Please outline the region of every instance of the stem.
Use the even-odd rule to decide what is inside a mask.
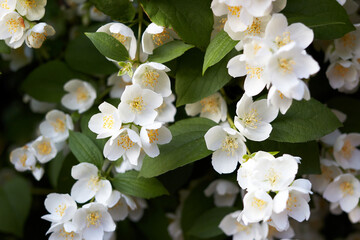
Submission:
[[[137,47],[137,55],[136,59],[140,61],[140,49],[141,37],[142,29],[143,15],[143,11],[141,6],[139,3],[138,8],[138,30]]]
[[[110,174],[111,171],[115,164],[115,162],[112,162],[108,168],[105,173],[105,177],[107,178]]]
[[[231,117],[229,113],[227,113],[227,120],[229,123],[230,127],[236,130],[237,130]]]
[[[251,155],[251,151],[249,149],[246,144],[245,144],[248,156],[249,155]]]

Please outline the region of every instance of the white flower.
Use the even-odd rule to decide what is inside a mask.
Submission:
[[[28,47],[33,48],[40,48],[48,36],[53,36],[55,33],[55,31],[53,27],[43,22],[35,25],[34,27],[27,31],[25,41]]]
[[[258,222],[262,220],[267,221],[270,217],[272,213],[273,204],[273,200],[270,195],[263,190],[257,190],[252,192],[248,192],[244,197],[243,201],[244,205],[244,208],[241,216],[239,216],[238,220],[242,220],[245,224]]]
[[[44,16],[45,12],[45,6],[47,2],[47,0],[17,0],[16,6],[16,10],[23,16],[25,16],[28,20],[33,21],[39,20]]]
[[[33,51],[32,49],[27,47],[28,46],[24,46],[16,49],[11,50],[10,54],[1,54],[3,60],[10,61],[9,66],[10,70],[14,72],[27,65],[32,62],[33,56]]]
[[[134,160],[131,161],[135,163],[136,164],[132,164],[129,159],[130,158],[125,155],[123,155],[123,161],[117,162],[117,164],[115,166],[115,171],[118,173],[124,173],[127,171],[133,170],[140,171],[143,163],[143,159],[144,159],[146,155],[142,148],[141,150],[140,148],[140,154],[138,158]]]
[[[44,168],[42,166],[36,165],[35,166],[35,167],[31,169],[32,174],[37,181],[40,181],[44,174]]]
[[[0,20],[0,40],[7,40],[7,44],[10,45],[20,40],[21,44],[16,46],[17,47],[13,46],[11,47],[16,48],[20,47],[24,39],[24,34],[26,26],[23,18],[16,12],[10,12],[3,16]]]
[[[221,121],[225,121],[227,116],[227,105],[224,99],[221,95],[221,94],[217,92],[212,95],[208,96],[197,102],[189,104],[186,104],[185,109],[187,115],[191,116],[195,116],[200,113],[200,117],[202,117],[210,119],[218,123]]]
[[[341,209],[346,212],[349,212],[354,209],[357,205],[359,201],[360,193],[360,181],[351,174],[349,173],[347,174],[342,174],[335,178],[333,182],[331,182],[325,190],[323,197],[331,203],[335,203],[339,202]]]
[[[238,170],[237,176],[237,180],[239,185],[242,189],[249,189],[253,190],[254,189],[258,189],[258,186],[254,185],[253,184],[253,175],[258,165],[257,162],[258,160],[263,158],[268,159],[275,159],[275,158],[272,154],[265,152],[261,151],[257,151],[254,156],[248,159],[247,161],[243,162]]]
[[[326,188],[329,184],[331,182],[338,176],[342,173],[336,162],[329,160],[325,159],[321,159],[320,161],[321,165],[320,164],[321,171],[321,175],[310,175],[309,178],[312,184],[312,188],[317,192],[322,194],[325,190]]]
[[[169,143],[172,139],[172,135],[169,129],[164,126],[163,127],[161,123],[158,122],[153,123],[153,124],[145,126],[142,127],[140,133],[141,143],[142,147],[147,155],[153,158],[154,157],[158,156],[160,154],[159,149],[157,145],[160,144],[160,145]]]
[[[23,100],[25,103],[29,103],[31,111],[35,113],[44,113],[49,111],[55,108],[56,104],[52,103],[39,101],[26,94],[25,94],[23,98]]]
[[[360,145],[360,134],[358,133],[351,133],[349,134],[343,134],[338,137],[334,145],[333,152],[335,160],[337,161],[342,168],[347,169],[351,169],[360,170],[360,150],[356,148]]]
[[[73,79],[69,81],[64,85],[64,90],[68,92],[70,92],[69,93],[63,96],[61,100],[62,105],[71,110],[78,110],[80,114],[88,110],[93,104],[96,97],[96,91],[92,85],[87,82],[81,80],[75,79]]]
[[[36,161],[35,157],[28,145],[26,145],[20,148],[17,148],[10,153],[10,162],[15,165],[14,166],[16,170],[22,172],[24,171],[33,169],[35,167]]]
[[[168,219],[169,217],[170,222],[167,229],[169,234],[170,235],[172,240],[184,240],[183,232],[181,226],[181,213],[182,207],[183,206],[179,205],[176,210],[175,213],[167,213],[166,215]]]
[[[17,0],[1,0],[0,3],[0,19],[5,15],[8,13],[16,11],[15,10]]]
[[[347,60],[351,58],[355,55],[360,53],[360,40],[359,42],[360,36],[360,26],[359,24],[355,24],[356,30],[349,33],[348,33],[341,38],[337,39],[334,41],[335,47],[335,53],[336,55],[341,57],[343,60]]]
[[[219,179],[214,181],[204,190],[205,195],[208,197],[212,195],[214,195],[214,202],[217,207],[233,206],[234,203],[236,198],[237,194],[239,194],[240,190],[238,186],[231,182],[226,180]]]
[[[109,23],[101,27],[96,31],[99,32],[104,32],[112,36],[118,40],[119,42],[123,44],[128,51],[131,59],[134,59],[136,54],[136,39],[134,34],[132,30],[127,26],[121,23],[117,23],[116,22],[112,23]]]
[[[153,62],[149,62],[140,65],[134,73],[133,79],[133,83],[141,86],[142,88],[151,90],[159,94],[163,97],[168,97],[172,93],[170,80],[166,72],[171,70],[161,63]]]
[[[134,123],[142,126],[147,125],[153,123],[157,115],[155,109],[161,106],[163,99],[160,95],[148,89],[142,89],[139,85],[135,84],[130,86],[126,86],[125,90],[121,98],[121,101],[118,107],[120,114],[122,118],[123,122],[127,123],[130,122],[134,122]]]
[[[61,142],[67,139],[69,135],[69,130],[73,130],[74,126],[71,118],[69,115],[62,112],[58,110],[53,110],[49,112],[48,112],[45,117],[45,121],[41,123],[39,129],[40,129],[40,133],[44,136],[50,138],[56,143]]]
[[[178,38],[175,32],[170,29],[164,28],[166,27],[159,26],[154,23],[151,23],[145,30],[142,36],[142,48],[144,52],[145,53],[149,54],[153,54],[153,50],[158,47],[167,43],[174,40],[176,38]]]
[[[117,73],[113,73],[107,80],[107,85],[112,86],[113,86],[110,92],[110,97],[113,98],[121,98],[126,86],[132,84],[132,79],[127,75],[118,76],[118,74]]]
[[[126,127],[124,127],[111,137],[106,143],[104,147],[103,153],[105,157],[112,161],[116,161],[121,157],[127,158],[131,164],[136,165],[137,166],[141,148],[141,141],[138,133],[136,128],[131,129]]]
[[[359,82],[359,74],[355,66],[352,62],[340,60],[331,64],[328,68],[326,72],[326,75],[329,80],[330,86],[334,89],[349,91],[353,90],[358,86]]]
[[[50,233],[51,232],[51,235],[49,236],[49,240],[80,240],[82,239],[81,234],[77,233],[73,231],[69,231],[69,232],[65,230],[65,224],[59,224],[51,228],[51,231],[50,230],[46,233]]]
[[[101,22],[107,20],[108,16],[102,12],[98,10],[95,6],[91,6],[89,11],[90,15],[90,19],[94,21],[98,21]]]
[[[256,141],[262,141],[268,138],[272,130],[271,122],[277,117],[278,111],[275,107],[267,106],[266,98],[258,101],[253,102],[252,98],[244,94],[240,100],[237,104],[236,114],[235,121],[235,125],[242,135],[251,140]]]
[[[55,145],[51,139],[43,136],[39,136],[31,145],[31,149],[39,162],[44,164],[44,163],[48,162],[54,158],[55,158],[56,154],[57,154],[57,150],[55,146]]]
[[[236,168],[238,164],[242,159],[243,155],[246,154],[246,146],[244,142],[245,141],[244,137],[235,130],[227,127],[215,126],[210,128],[204,136],[207,148],[212,151],[216,151],[212,155],[212,163],[214,170],[221,174],[224,173],[229,173],[233,172]]]
[[[154,110],[157,111],[158,114],[156,118],[155,117],[155,121],[164,122],[162,123],[173,122],[175,121],[176,108],[173,103],[175,100],[175,96],[176,95],[172,94],[170,96],[163,98],[163,102],[162,105]]]
[[[89,200],[95,196],[95,200],[100,203],[105,203],[110,196],[112,191],[112,187],[109,180],[104,180],[100,178],[98,168],[94,165],[89,163],[83,162],[72,167],[71,175],[74,179],[78,180],[73,186],[71,190],[71,195],[76,202],[80,203],[84,203]]]
[[[56,224],[56,225],[60,223],[64,223],[71,220],[73,217],[77,209],[77,205],[75,201],[73,200],[69,194],[64,194],[50,193],[52,194],[48,194],[44,202],[46,210],[50,213],[40,217],[43,219],[51,222]],[[50,229],[54,227],[52,225],[52,227]]]
[[[85,205],[80,209],[77,210],[73,219],[73,223],[77,232],[81,232],[83,240],[96,240],[103,239],[104,232],[111,232],[115,231],[116,225],[104,205],[100,203],[90,203]]]
[[[348,215],[350,220],[353,224],[358,223],[360,220],[360,207],[358,206],[356,207],[352,210],[350,211]]]
[[[136,204],[136,208],[134,210],[130,210],[129,215],[130,220],[135,221],[133,222],[137,222],[142,218],[144,211],[144,209],[148,207],[148,206],[145,200],[141,198],[134,197],[133,200],[134,200]]]
[[[123,194],[116,190],[114,190],[111,195],[106,204],[109,208],[108,211],[112,217],[115,221],[121,221],[125,219],[128,215],[130,210],[134,210],[138,207],[137,206],[134,200],[130,197],[124,194]]]
[[[116,108],[112,105],[106,102],[104,102],[98,106],[99,109],[101,113],[96,114],[91,117],[88,124],[89,129],[95,133],[98,133],[97,138],[105,138],[113,135],[118,133],[118,131],[121,127],[122,121],[121,123],[120,115],[117,108]]]

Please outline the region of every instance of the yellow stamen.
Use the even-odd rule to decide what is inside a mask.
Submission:
[[[78,87],[76,91],[76,94],[77,102],[82,102],[87,100],[88,98],[88,91],[83,87]]]
[[[159,132],[158,134],[158,129],[149,129],[151,130],[147,130],[147,132],[149,139],[150,143],[157,142],[158,140]]]
[[[63,237],[64,240],[73,240],[75,236],[75,234],[72,230],[72,232],[66,232],[64,228],[64,226],[59,232],[60,237]]]
[[[4,9],[9,10],[10,8],[8,5],[8,1],[6,0],[2,0],[0,3],[0,7]]]
[[[139,113],[145,109],[145,104],[142,98],[143,97],[137,97],[135,98],[131,101],[129,103],[130,106],[132,111],[138,113]]]
[[[255,36],[260,34],[261,32],[261,20],[258,18],[254,18],[252,25],[247,28],[246,31],[246,35],[250,35]]]
[[[146,87],[150,85],[152,87],[153,87],[158,83],[158,79],[160,75],[159,73],[153,70],[147,70],[143,75],[142,80],[143,78],[143,82]]]
[[[231,15],[238,17],[240,17],[240,12],[242,7],[240,6],[228,6],[228,10]]]
[[[282,70],[285,73],[292,72],[293,70],[293,65],[295,65],[295,61],[293,60],[282,58],[281,58],[279,62],[279,66]]]
[[[343,182],[340,184],[340,188],[344,195],[344,196],[349,195],[353,195],[354,193],[354,191],[353,184],[349,182]]]
[[[292,211],[292,209],[298,206],[298,201],[297,197],[294,196],[290,194],[288,199],[287,202],[287,209],[288,211]]]
[[[35,0],[20,0],[21,3],[24,8],[28,8],[27,9],[36,7],[37,5]]]
[[[27,155],[25,154],[23,154],[20,158],[20,162],[24,168],[26,165]]]
[[[55,122],[52,121],[50,124],[52,125],[56,133],[57,132],[64,132],[66,128],[65,127],[65,123],[62,119],[58,118],[57,118]]]
[[[352,154],[355,149],[355,148],[351,143],[349,140],[345,140],[342,148],[341,149],[341,153],[346,159],[350,159],[352,156]]]
[[[152,37],[152,38],[154,42],[157,46],[160,46],[167,42],[170,38],[170,35],[168,31],[164,28],[162,32],[157,34],[153,34]]]
[[[42,44],[46,39],[46,35],[45,31],[44,33],[31,32],[33,33],[30,34],[33,39],[33,41],[36,43],[33,45],[37,46],[41,46]]]
[[[56,209],[55,207],[55,212],[61,217],[63,216],[67,207],[66,204],[60,204]]]
[[[335,69],[335,75],[343,77],[345,77],[346,73],[347,74],[349,70],[349,68],[346,68],[340,64],[337,63],[335,66],[334,71]]]
[[[202,108],[201,112],[218,113],[220,111],[219,100],[216,96],[210,96],[201,100],[200,103],[202,107]]]
[[[238,143],[234,137],[230,136],[226,136],[222,143],[222,151],[226,151],[228,156],[231,154],[231,156],[234,156],[236,149],[238,149]]]
[[[284,95],[278,90],[276,91],[278,92],[281,99],[283,100],[284,99]]]
[[[249,77],[254,78],[255,76],[259,79],[261,78],[263,70],[263,68],[257,67],[251,67],[247,65],[246,64],[247,75],[248,73]]]
[[[118,40],[118,41],[124,45],[125,45],[126,40],[127,42],[127,37],[119,33],[111,33],[111,37],[112,36]]]
[[[286,45],[291,42],[293,41],[290,38],[290,32],[284,32],[282,36],[278,36],[275,38],[275,42],[278,48],[279,48]]]
[[[254,55],[255,53],[255,56],[262,47],[258,44],[256,43],[252,46],[254,46]]]
[[[104,116],[103,119],[103,126],[101,126],[105,129],[112,129],[114,124],[114,117],[111,115],[106,115],[108,116]]]
[[[19,27],[20,27],[24,28],[25,26],[23,18],[19,17],[18,19],[12,18],[10,18],[10,19],[5,22],[7,23],[5,23],[8,29],[8,33],[9,31],[12,35],[13,34],[17,32]]]
[[[277,182],[280,178],[280,175],[272,168],[270,168],[270,169],[265,177],[266,177],[266,178],[270,183],[270,184],[273,188],[274,184],[275,186]]]
[[[91,176],[91,177],[88,182],[87,184],[89,188],[90,187],[93,191],[97,191],[100,187],[100,178],[97,176]]]
[[[244,118],[242,119],[241,119],[245,126],[251,128],[256,129],[257,127],[257,125],[261,119],[258,115],[257,110],[255,109],[251,109],[250,112],[246,113]]]
[[[97,212],[92,212],[87,215],[87,227],[90,227],[90,225],[97,227],[100,225],[101,215],[100,213],[96,211]]]
[[[254,197],[251,205],[256,208],[260,209],[261,210],[265,207],[266,203],[266,202],[262,200],[255,197]]]
[[[352,48],[355,47],[356,40],[356,36],[352,33],[349,33],[345,35],[341,38],[341,41],[344,47],[348,47]]]
[[[50,142],[49,142],[43,141],[45,142],[42,142],[37,145],[37,149],[39,153],[39,154],[43,155],[47,155],[51,153],[52,149]]]
[[[127,150],[133,147],[135,143],[131,140],[127,134],[122,134],[118,140],[117,142],[118,146],[123,146],[121,147],[125,149],[126,150]]]

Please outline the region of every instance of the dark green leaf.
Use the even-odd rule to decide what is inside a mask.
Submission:
[[[61,171],[62,167],[65,157],[63,154],[63,152],[59,152],[57,155],[49,164],[48,174],[51,185],[55,188],[57,188],[58,184],[59,175]]]
[[[128,52],[124,46],[123,44],[122,44],[117,40],[113,37],[103,32],[95,32],[93,33],[85,33],[86,35],[100,52],[100,53],[109,58],[118,61],[124,61],[128,60],[129,56]]]
[[[341,124],[335,115],[331,111],[331,110],[321,103],[314,99],[307,101],[293,101],[292,105],[285,115],[279,115],[271,124],[273,128],[269,140],[274,140],[280,142],[289,142],[293,143],[310,141],[318,139],[325,135],[330,133],[341,126]]]
[[[110,74],[118,71],[117,67],[103,56],[89,40],[83,33],[80,36],[69,42],[65,51],[65,59],[69,66],[75,70],[88,74]]]
[[[204,76],[202,76],[202,64],[204,56],[201,52],[197,51],[189,51],[180,58],[179,62],[179,66],[176,73],[176,78],[175,89],[177,96],[176,106],[180,106],[189,103],[193,103],[202,99],[216,92],[220,89],[231,80],[232,77],[228,74],[227,64],[230,58],[234,56],[236,51],[231,52],[218,63],[210,68],[205,72]]]
[[[205,133],[212,127],[216,125],[216,123],[210,120],[203,118],[191,118],[183,120],[177,122],[169,128],[173,136],[172,141],[168,144],[162,145],[159,147],[160,151],[160,155],[155,158],[146,157],[144,160],[140,175],[146,177],[153,177],[201,159],[213,153],[207,149],[204,138]]]
[[[152,22],[156,23],[158,25],[173,28],[175,32],[179,35],[184,42],[195,45],[204,51],[209,43],[213,25],[213,14],[210,7],[211,0],[199,0],[195,1],[191,0],[184,0],[180,1],[176,0],[140,0],[145,10]]]
[[[4,53],[9,54],[11,53],[11,48],[7,45],[6,44],[4,40],[0,40],[0,53]]]
[[[313,141],[304,143],[282,143],[268,140],[263,142],[257,142],[247,141],[246,144],[251,152],[262,151],[279,151],[279,154],[275,157],[278,157],[284,154],[289,154],[293,156],[298,156],[302,158],[298,173],[299,175],[306,174],[321,174],[320,167],[319,150],[317,142]]]
[[[337,1],[331,0],[317,0],[316,3],[312,0],[288,0],[286,7],[282,12],[288,19],[289,24],[293,23],[300,22],[306,25],[314,31],[315,37],[317,39],[322,39],[327,40],[336,39],[341,37],[347,33],[356,30],[352,24],[349,19],[349,17],[345,10]]]
[[[97,9],[109,16],[113,19],[122,22],[126,22],[130,21],[134,18],[135,14],[135,10],[132,4],[129,0],[90,0],[90,2],[94,4]]]
[[[11,176],[10,179],[6,180],[0,188],[0,231],[11,233],[19,237],[22,237],[24,224],[27,218],[30,211],[31,203],[31,198],[30,185],[26,180],[21,177],[17,176]]]
[[[202,74],[206,73],[205,72],[209,67],[214,65],[223,59],[235,46],[238,42],[231,39],[227,33],[223,30],[217,34],[211,41],[209,45],[206,50],[203,67],[202,70]]]
[[[87,162],[91,163],[95,165],[100,169],[101,169],[103,162],[103,158],[102,154],[97,147],[91,140],[90,138],[83,134],[79,132],[70,131],[69,142],[69,147],[71,151],[75,156],[79,162]]]
[[[238,209],[231,207],[217,207],[206,211],[198,217],[193,225],[190,229],[188,233],[189,233],[189,235],[195,236],[201,238],[208,238],[217,236],[223,234],[223,231],[218,227],[222,219],[228,214],[236,211]]]
[[[40,101],[53,102],[59,102],[65,93],[63,89],[65,83],[74,78],[77,78],[79,75],[75,73],[70,69],[62,61],[56,60],[41,65],[29,74],[29,75],[25,80],[22,85],[22,89],[28,94],[32,97]]]
[[[113,187],[122,193],[137,197],[144,198],[149,199],[147,198],[152,198],[160,196],[168,193],[164,186],[155,178],[148,178],[138,177],[138,172],[134,171],[129,171],[117,174],[112,181]]]
[[[346,114],[346,119],[343,125],[345,125],[339,130],[344,133],[360,132],[360,113],[359,108],[360,104],[360,100],[354,98],[346,97],[336,97],[338,98],[331,99],[328,103],[329,107],[340,111]]]
[[[155,49],[152,55],[149,56],[148,61],[153,62],[164,63],[172,60],[182,55],[188,50],[194,47],[193,45],[185,44],[184,42],[177,40],[175,40],[167,43]]]

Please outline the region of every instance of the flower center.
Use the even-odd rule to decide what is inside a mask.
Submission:
[[[335,75],[343,77],[346,77],[344,76],[348,73],[349,69],[350,68],[346,68],[340,64],[336,64],[335,67]]]
[[[145,104],[142,98],[143,97],[138,97],[134,98],[131,102],[130,100],[129,106],[130,105],[132,111],[138,113],[139,113],[145,109]]]
[[[61,238],[62,236],[64,240],[73,240],[75,235],[76,234],[72,231],[73,232],[66,232],[64,228],[64,227],[60,230],[59,234]]]
[[[343,182],[340,184],[340,188],[344,195],[344,196],[349,195],[353,195],[354,193],[354,191],[352,183],[348,182]]]
[[[279,93],[279,97],[283,100],[284,99],[284,95],[282,93],[282,91],[281,93],[278,89],[277,92]]]
[[[228,6],[228,10],[231,15],[238,17],[240,17],[240,12],[242,7],[240,6]]]
[[[278,180],[280,179],[280,175],[273,169],[275,168],[270,168],[270,169],[265,177],[266,177],[266,178],[269,182],[272,187],[277,184]]]
[[[254,55],[256,55],[261,48],[262,48],[259,44],[255,43],[253,46],[254,51]]]
[[[228,156],[231,154],[233,156],[236,150],[239,146],[238,143],[234,137],[230,136],[226,136],[222,143],[222,151],[226,151]]]
[[[351,143],[349,140],[345,140],[342,148],[341,149],[341,153],[346,159],[350,159],[354,150],[355,150],[355,148]]]
[[[87,185],[91,190],[96,191],[99,189],[100,178],[97,176],[91,176],[91,177],[88,182]]]
[[[76,96],[78,104],[80,102],[86,101],[88,98],[88,93],[84,87],[78,87],[76,91]]]
[[[284,73],[288,73],[293,71],[293,65],[295,65],[295,61],[290,59],[281,58],[279,61],[279,66]]]
[[[169,32],[164,28],[162,32],[157,34],[153,34],[152,37],[152,38],[154,42],[157,46],[160,46],[167,42],[170,38]]]
[[[237,232],[245,232],[246,234],[250,234],[251,232],[251,225],[246,226],[244,225],[243,225],[237,221],[235,221],[237,228]]]
[[[117,142],[118,146],[123,146],[121,147],[125,149],[126,150],[127,150],[134,146],[135,143],[131,140],[127,134],[122,134],[120,137]]]
[[[283,36],[278,36],[275,38],[275,42],[278,48],[279,48],[286,45],[291,42],[290,36],[290,32],[285,32],[281,35]]]
[[[165,101],[164,101],[161,106],[155,109],[158,113],[159,113],[163,112],[165,108],[167,105]]]
[[[287,209],[288,211],[292,211],[292,209],[293,207],[297,207],[298,205],[298,201],[297,197],[293,196],[290,194],[288,199],[287,202]]]
[[[5,23],[8,29],[8,33],[9,31],[12,35],[13,34],[17,32],[19,27],[23,27],[23,28],[25,27],[23,18],[19,17],[18,19],[12,18],[10,18],[10,19],[5,22],[7,23]]]
[[[252,206],[261,210],[265,207],[266,203],[266,202],[262,200],[255,197],[254,197],[252,201],[252,205],[251,203]]]
[[[248,27],[246,31],[246,35],[250,35],[255,36],[260,34],[261,32],[261,20],[258,18],[254,18],[253,23]]]
[[[50,143],[51,142],[42,142],[38,144],[37,147],[39,154],[43,155],[47,155],[51,153],[52,149]]]
[[[37,5],[35,0],[22,0],[21,3],[25,9],[26,7],[27,9],[36,7]]]
[[[20,158],[20,162],[24,168],[26,165],[27,155],[25,154],[23,154]]]
[[[7,0],[3,0],[0,2],[0,6],[1,8],[9,10],[10,8],[8,5],[8,1]]]
[[[67,207],[66,204],[60,204],[56,209],[55,207],[55,212],[61,217],[63,216]]]
[[[112,129],[114,124],[114,117],[111,115],[106,115],[108,116],[104,116],[103,119],[103,126],[101,126],[105,129]]]
[[[247,74],[251,77],[249,78],[254,78],[255,76],[259,79],[261,78],[263,70],[263,68],[257,67],[251,67],[247,65],[246,66]]]
[[[158,140],[159,132],[158,134],[158,129],[150,129],[152,130],[147,130],[147,132],[149,139],[150,143],[157,142]]]
[[[43,33],[32,32],[31,34],[31,38],[32,36],[34,43],[35,41],[36,45],[41,45],[46,39],[46,34],[45,32]]]
[[[112,36],[118,40],[118,41],[124,45],[125,45],[126,40],[127,42],[127,37],[119,33],[111,33],[111,37]]]
[[[216,113],[219,112],[219,103],[218,99],[214,96],[210,96],[201,100],[200,103],[202,107],[202,112]]]
[[[146,87],[150,85],[152,87],[153,87],[158,83],[159,73],[153,70],[150,70],[146,71],[143,75],[143,83]]]
[[[91,225],[97,227],[100,225],[101,215],[97,210],[96,212],[92,212],[87,215],[87,227],[89,227]]]
[[[257,125],[261,119],[258,115],[257,110],[255,109],[251,109],[250,112],[246,113],[244,118],[242,119],[241,119],[243,123],[245,126],[250,128],[255,129],[257,128]]]
[[[52,122],[50,123],[53,127],[56,133],[57,132],[64,132],[65,130],[65,124],[63,120],[59,118],[57,118],[55,122]]]
[[[352,48],[355,47],[356,37],[354,34],[350,33],[349,33],[345,35],[341,38],[342,43],[344,47],[348,47]]]

